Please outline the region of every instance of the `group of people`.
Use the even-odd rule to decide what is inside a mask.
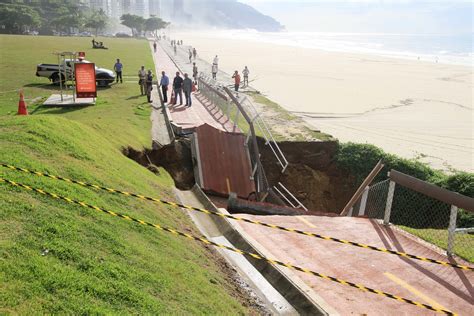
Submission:
[[[151,97],[151,92],[153,89],[152,85],[153,83],[153,74],[151,70],[146,71],[144,66],[141,66],[140,70],[138,72],[140,90],[141,96],[146,95],[147,97],[148,102],[150,103],[152,102]]]
[[[177,105],[178,98],[179,96],[179,105],[183,105],[183,92],[185,97],[185,106],[191,107],[192,103],[192,99],[191,95],[194,88],[194,84],[187,73],[184,74],[184,79],[181,75],[180,72],[176,72],[176,75],[172,83],[172,97],[170,101],[169,105]],[[168,103],[168,89],[170,82],[169,78],[163,70],[162,75],[160,82],[160,86],[162,90],[163,98],[163,103]]]
[[[179,97],[179,105],[183,105],[183,93],[185,100],[185,106],[191,107],[192,103],[191,93],[197,88],[198,68],[195,61],[193,63],[192,76],[193,80],[189,77],[188,73],[184,73],[184,79],[178,71],[176,75],[173,80],[171,98],[169,105],[177,105],[178,99]],[[138,72],[138,81],[140,88],[140,92],[142,96],[146,95],[148,102],[152,102],[151,97],[151,93],[153,89],[153,74],[152,70],[145,71],[145,66],[141,66]],[[170,79],[163,70],[159,85],[161,87],[164,103],[168,103],[168,90],[170,83]],[[123,83],[122,75],[123,65],[117,58],[114,68],[116,75],[116,83],[120,82]],[[217,79],[219,59],[217,54],[212,61],[212,78]],[[236,69],[233,75],[235,91],[239,91],[242,79],[238,71]],[[250,72],[247,66],[242,70],[244,88],[249,85],[249,80],[248,80]],[[190,63],[197,58],[197,52],[196,48],[189,49],[189,59]],[[176,45],[182,45],[182,41],[171,40],[171,43],[176,51]],[[154,51],[157,52],[157,43],[156,40],[153,44]]]
[[[237,93],[239,89],[241,82],[241,77],[238,71],[236,69],[232,77],[234,80],[234,88]],[[250,72],[247,66],[246,65],[244,69],[242,72],[244,80],[243,81],[243,87],[247,87],[249,83],[248,79]]]
[[[215,81],[217,78],[217,74],[219,69],[218,62],[219,64],[219,59],[218,55],[216,55],[213,60],[211,68],[212,77]],[[241,77],[238,71],[236,69],[232,77],[234,80],[234,87],[235,91],[238,91],[240,87],[241,83]],[[247,87],[249,84],[249,76],[250,72],[247,66],[244,66],[246,67],[242,70],[243,80],[243,87]]]
[[[197,52],[196,48],[191,49],[193,50],[189,49],[189,55],[188,53],[189,59],[189,63],[191,63],[193,58],[195,61],[197,57]]]

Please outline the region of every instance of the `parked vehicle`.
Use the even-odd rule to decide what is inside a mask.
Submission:
[[[61,81],[63,84],[66,80],[66,76],[68,81],[74,80],[74,67],[73,69],[75,63],[90,63],[90,61],[84,60],[75,60],[67,59],[65,63],[65,70],[61,64],[61,70],[58,64],[41,64],[37,65],[36,76],[41,77],[45,77],[49,79],[54,85],[59,85]],[[96,73],[96,82],[97,86],[102,87],[106,87],[115,80],[115,75],[113,71],[103,68],[98,68],[97,66],[95,67]]]
[[[119,32],[115,34],[115,37],[122,38],[129,38],[132,36],[127,33],[123,32]]]

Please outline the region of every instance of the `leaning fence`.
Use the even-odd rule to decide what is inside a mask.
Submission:
[[[392,170],[390,174],[391,178],[380,182],[366,188],[362,196],[349,212],[348,216],[364,216],[381,220],[386,224],[391,224],[416,237],[444,250],[449,257],[454,254],[470,262],[474,262],[474,209],[473,199],[435,186]]]
[[[199,89],[202,94],[220,108],[220,109],[234,124],[234,131],[238,127],[243,133],[247,134],[247,139],[251,138],[249,125],[245,118],[243,117],[241,109],[228,97],[228,93],[224,89],[224,87],[215,80],[201,72],[199,79]],[[283,174],[288,166],[288,162],[273,135],[269,126],[248,96],[242,93],[232,92],[233,96],[245,112],[254,126],[256,135],[262,137],[265,141],[265,145],[269,146],[277,161],[281,168]]]

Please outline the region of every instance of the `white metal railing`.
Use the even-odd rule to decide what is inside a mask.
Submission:
[[[265,141],[265,145],[269,146],[282,170],[283,174],[288,166],[288,162],[286,158],[274,137],[268,125],[248,96],[244,94],[240,94],[237,92],[233,92],[234,95],[244,109],[246,113],[250,118],[256,129]],[[232,119],[234,123],[234,127],[238,125],[240,111],[236,105],[236,113],[234,118],[230,118],[232,102],[228,98],[224,99],[222,96],[226,94],[221,84],[217,81],[201,72],[200,75],[200,79],[210,86],[219,93],[215,93],[214,91],[210,91],[205,86],[200,88],[201,93],[208,97],[216,104],[226,104],[224,108],[222,106],[221,108],[228,118]],[[250,136],[250,129],[247,133],[247,140]]]
[[[305,211],[309,211],[281,182],[278,182],[278,185],[274,186],[273,189],[290,205],[294,208],[301,208],[305,210]],[[290,198],[287,197],[288,194]]]

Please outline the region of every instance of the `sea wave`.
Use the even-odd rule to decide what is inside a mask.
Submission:
[[[337,52],[372,54],[380,56],[424,61],[429,62],[474,66],[474,55],[472,51],[473,34],[457,34],[453,35],[433,34],[354,33],[303,32],[280,32],[276,33],[260,32],[253,30],[229,30],[212,33],[216,36],[269,43],[280,45],[308,48]]]

